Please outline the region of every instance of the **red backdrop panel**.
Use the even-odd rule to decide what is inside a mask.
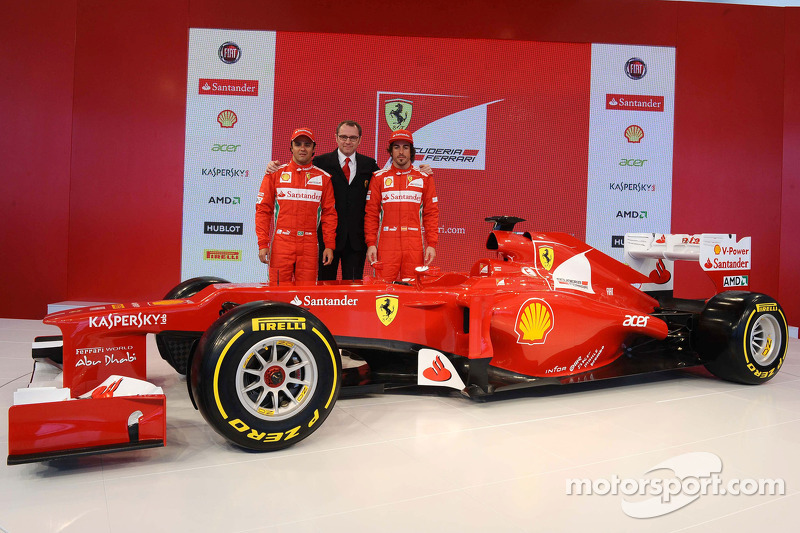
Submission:
[[[800,324],[800,247],[798,243],[798,225],[800,221],[800,8],[787,8],[785,12],[785,80],[783,146],[783,185],[781,193],[780,249],[779,292],[778,297],[786,312],[789,324]]]
[[[449,270],[468,271],[474,261],[489,254],[483,245],[490,226],[483,218],[495,215],[516,215],[528,219],[525,229],[564,231],[583,239],[585,233],[589,122],[590,45],[582,44],[411,38],[324,34],[278,33],[277,46],[273,139],[276,155],[284,162],[289,159],[288,140],[293,129],[305,124],[313,129],[318,139],[317,154],[335,150],[334,127],[345,118],[357,120],[365,130],[359,152],[371,156],[375,154],[376,112],[383,141],[378,148],[378,164],[383,165],[387,159],[385,143],[390,131],[376,97],[379,91],[408,94],[407,98],[414,101],[409,129],[413,132],[434,120],[474,106],[500,100],[487,107],[487,124],[461,124],[479,135],[486,133],[486,170],[435,168],[434,173],[440,208],[440,227],[465,229],[464,233],[440,235],[436,262]],[[338,58],[342,49],[366,51],[349,61],[346,72]],[[308,73],[304,83],[297,73]],[[451,98],[437,95],[451,95],[465,98]]]
[[[598,0],[523,2],[516,0],[472,0],[435,6],[422,0],[405,2],[406,22],[396,25],[397,5],[366,0],[349,1],[349,12],[336,2],[308,3],[192,0],[178,2],[73,0],[69,2],[16,2],[5,7],[4,43],[25,43],[25,61],[10,52],[1,58],[0,105],[9,127],[0,130],[4,140],[2,194],[4,224],[0,232],[3,255],[0,271],[6,281],[0,300],[0,316],[42,317],[46,303],[67,298],[127,299],[158,296],[178,280],[187,39],[189,27],[260,29],[291,31],[668,45],[677,47],[673,225],[675,231],[728,231],[753,235],[754,288],[776,294],[780,264],[781,298],[792,322],[800,313],[796,300],[798,258],[792,241],[798,214],[797,140],[800,117],[797,34],[800,27],[797,9],[630,0]],[[391,57],[387,51],[374,50],[381,64]]]
[[[83,1],[79,4],[75,80],[74,126],[70,214],[69,299],[92,300],[127,300],[160,297],[179,280],[186,84],[188,39],[186,3],[126,0],[121,2]]]
[[[745,6],[680,3],[679,12],[676,75],[672,231],[679,233],[735,233],[739,236],[752,235],[752,290],[778,296],[777,266],[780,260],[780,204],[782,180],[783,84],[783,11],[778,8],[755,9]],[[676,273],[676,296],[688,297],[709,296],[714,293],[705,275],[691,265],[679,264]]]
[[[67,269],[69,212],[70,154],[72,119],[74,39],[77,1],[47,2],[47,9],[43,9],[40,2],[4,2],[2,11],[4,20],[2,40],[6,53],[0,54],[0,114],[3,124],[0,133],[2,176],[0,180],[0,277],[3,281],[0,290],[0,317],[43,317],[48,302],[63,300],[67,294]]]

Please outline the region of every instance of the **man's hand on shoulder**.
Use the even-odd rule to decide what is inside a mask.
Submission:
[[[279,161],[275,160],[276,161],[270,161],[267,166],[266,168],[266,172],[270,174],[278,170],[280,166],[281,166]]]
[[[419,170],[423,173],[429,175],[433,175],[433,171],[429,164],[424,164],[419,166]]]

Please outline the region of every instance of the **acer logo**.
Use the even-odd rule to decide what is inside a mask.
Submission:
[[[618,211],[615,218],[628,218],[639,219],[639,218],[643,219],[647,218],[647,211]]]
[[[625,319],[622,325],[625,327],[646,327],[650,317],[642,315],[625,315]]]
[[[649,161],[647,160],[622,158],[619,163],[619,166],[624,166],[643,167],[645,162]]]
[[[213,144],[211,151],[228,152],[236,152],[241,145],[225,144]]]

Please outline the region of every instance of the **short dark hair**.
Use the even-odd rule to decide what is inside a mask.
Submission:
[[[315,154],[316,142],[314,141],[312,141],[312,156]],[[295,140],[290,140],[290,144],[289,145],[290,149],[290,153],[293,154],[292,149],[292,145],[294,141]]]
[[[411,156],[412,166],[415,161],[416,150],[413,143],[410,143],[411,151]],[[387,151],[389,154],[391,156],[393,142],[388,145]]]
[[[341,127],[345,125],[352,127],[356,127],[357,128],[359,137],[363,136],[362,135],[362,129],[360,125],[356,122],[351,120],[348,120],[340,122],[336,129],[337,136],[339,132]]]

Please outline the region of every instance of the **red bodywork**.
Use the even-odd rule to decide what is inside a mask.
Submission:
[[[66,311],[47,316],[44,323],[57,325],[63,333],[63,386],[70,388],[73,399],[91,390],[113,374],[146,380],[145,334],[167,331],[204,332],[219,318],[224,306],[266,300],[292,303],[308,309],[324,323],[343,348],[355,339],[406,343],[410,346],[430,348],[455,359],[487,361],[495,370],[529,378],[563,378],[592,371],[616,360],[633,337],[667,338],[668,324],[651,314],[658,302],[631,285],[648,282],[648,278],[566,234],[535,234],[531,236],[496,230],[490,235],[487,248],[498,250],[500,258],[479,260],[469,274],[421,272],[410,284],[393,284],[368,278],[362,283],[327,282],[308,286],[257,284],[215,284],[187,299],[110,305]],[[112,444],[128,440],[122,420],[132,406],[124,405],[115,413],[117,402],[149,402],[146,396],[124,398],[79,400],[12,407],[10,414],[10,452],[24,454],[74,447],[81,439]],[[136,406],[154,421],[150,426],[148,437],[163,438],[163,396],[148,410]],[[66,424],[72,424],[76,431],[58,431]],[[103,424],[105,418],[115,419],[112,425]]]
[[[650,315],[658,302],[630,285],[649,281],[646,277],[570,236],[559,234],[533,235],[531,240],[515,233],[495,231],[492,236],[500,236],[499,249],[512,260],[486,259],[477,262],[469,275],[453,273],[421,275],[410,285],[393,284],[371,279],[354,283],[327,282],[311,286],[256,284],[219,284],[208,287],[189,299],[112,305],[66,311],[49,315],[44,322],[61,327],[64,339],[64,387],[70,387],[74,397],[92,389],[114,373],[145,379],[145,334],[166,331],[204,331],[219,317],[223,304],[267,300],[292,303],[308,309],[319,318],[337,338],[383,339],[415,344],[469,359],[491,358],[491,366],[530,377],[558,377],[574,373],[576,360],[582,372],[608,364],[619,356],[624,339],[635,335],[663,339],[667,336],[667,323]],[[521,329],[521,314],[530,303],[538,304],[551,323],[542,339],[525,339]],[[554,276],[565,261],[584,254],[589,270],[586,279],[564,279],[571,287],[556,288]],[[389,324],[381,320],[381,305],[386,298],[397,299],[397,308]],[[550,248],[553,259],[547,270],[538,254],[541,248]],[[597,351],[599,355],[588,365],[577,360]]]

